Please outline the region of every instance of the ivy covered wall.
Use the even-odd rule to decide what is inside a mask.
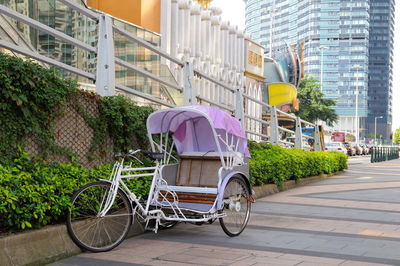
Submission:
[[[135,148],[148,148],[148,144],[146,132],[146,118],[153,110],[152,108],[139,106],[123,96],[101,97],[92,93],[80,91],[76,82],[61,78],[56,69],[46,69],[31,61],[26,61],[16,57],[0,53],[0,161],[12,160],[22,150],[28,153],[36,159],[64,162],[75,160],[87,167],[92,167],[98,164],[109,162],[113,160],[113,153]]]

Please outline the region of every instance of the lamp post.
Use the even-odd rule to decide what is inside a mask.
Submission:
[[[359,141],[359,118],[358,109],[359,95],[358,78],[359,70],[362,69],[362,66],[357,65],[353,67],[356,71],[356,92],[355,90],[356,97],[355,102],[356,108],[355,112],[356,128],[356,143],[360,142]]]
[[[274,14],[275,14],[279,12],[279,9],[275,9],[275,0],[273,2],[272,8],[271,9],[265,8],[263,12],[267,14],[270,14],[270,24],[269,45],[269,56],[272,57],[272,46],[273,28]]]
[[[318,48],[320,49],[321,53],[321,58],[320,62],[321,60],[320,71],[320,82],[321,84],[320,89],[322,92],[323,88],[323,52],[325,49],[329,49],[329,47],[327,46],[319,46]]]
[[[377,119],[381,119],[384,117],[382,116],[378,116],[376,117],[375,117],[374,132],[374,143],[376,146],[376,131],[377,123]]]

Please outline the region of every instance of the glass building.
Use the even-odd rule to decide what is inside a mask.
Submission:
[[[257,41],[266,47],[267,56],[272,56],[286,44],[297,45],[299,53],[302,58],[305,73],[313,76],[323,84],[322,89],[327,98],[335,99],[337,103],[335,108],[340,118],[334,129],[351,133],[356,133],[356,94],[358,90],[358,111],[360,134],[360,140],[367,136],[369,128],[366,123],[370,111],[368,105],[372,102],[368,100],[368,72],[371,42],[370,41],[374,26],[370,24],[371,6],[376,0],[282,0],[246,0],[246,31]]]
[[[96,75],[96,54],[89,52],[77,47],[9,17],[0,15],[0,39],[10,42],[37,52],[50,58]],[[4,5],[18,12],[94,47],[97,47],[98,25],[96,21],[80,14],[57,0],[0,0],[0,4]],[[114,42],[115,56],[159,76],[162,71],[159,55],[129,40],[118,33],[114,33]],[[122,66],[116,65],[115,79],[116,83],[169,101],[173,100],[168,93],[168,88]],[[113,17],[113,24],[158,47],[161,45],[161,35]],[[84,89],[94,89],[94,82],[66,71],[61,71],[65,77],[76,79]],[[84,1],[78,0],[73,1],[84,6]],[[134,97],[139,102],[144,101],[142,98]]]
[[[392,72],[394,41],[394,20],[395,0],[370,0],[370,19],[369,58],[368,108],[367,129],[373,135],[375,128],[375,119],[377,123],[377,135],[387,140],[391,130],[392,118]]]

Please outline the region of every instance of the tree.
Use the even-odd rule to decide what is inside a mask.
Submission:
[[[350,133],[346,133],[345,138],[346,141],[349,142],[355,142],[356,140],[355,136],[354,135]]]
[[[393,142],[396,143],[400,143],[400,128],[399,128],[397,129],[396,129],[393,135]]]
[[[298,98],[300,102],[299,110],[296,114],[305,120],[314,123],[318,120],[325,121],[327,125],[332,126],[334,122],[338,121],[338,116],[336,112],[333,108],[336,104],[336,101],[329,99],[324,98],[324,94],[320,89],[320,85],[317,79],[307,76],[302,79],[298,91]]]

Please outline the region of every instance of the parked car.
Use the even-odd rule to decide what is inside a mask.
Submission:
[[[366,146],[368,150],[368,154],[371,154],[372,148],[373,150],[373,145],[371,144],[366,144]]]
[[[369,148],[365,145],[367,144],[360,144],[360,148],[361,147],[363,151],[363,155],[368,155],[369,153]]]
[[[347,154],[350,156],[352,156],[356,155],[356,151],[355,150],[350,143],[346,142],[344,143],[343,143],[347,150]]]
[[[356,153],[356,155],[363,155],[363,150],[361,146],[359,145],[361,144],[353,143],[352,142],[352,147],[355,149]]]
[[[339,142],[332,142],[330,143],[326,143],[325,146],[325,151],[336,151],[341,152],[347,155],[348,154],[347,149],[343,143]]]

